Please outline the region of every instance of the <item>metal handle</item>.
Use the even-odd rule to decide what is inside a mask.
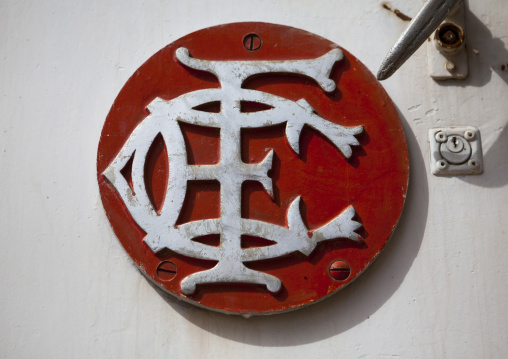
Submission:
[[[377,77],[380,81],[389,78],[426,40],[448,15],[451,12],[463,1],[461,0],[429,0],[411,22],[405,31],[393,46],[385,58],[378,72]]]

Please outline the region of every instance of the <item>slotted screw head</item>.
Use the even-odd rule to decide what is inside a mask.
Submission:
[[[351,269],[348,263],[342,260],[339,260],[332,262],[329,268],[329,272],[331,276],[334,280],[342,281],[347,279],[351,273]]]
[[[451,61],[446,61],[445,64],[445,68],[450,72],[454,72],[456,69],[456,64]]]
[[[243,40],[243,44],[245,48],[249,51],[255,51],[259,50],[262,44],[262,42],[260,36],[256,34],[252,33],[247,35],[246,35]]]
[[[158,266],[156,271],[157,275],[158,278],[163,281],[169,281],[173,279],[176,276],[177,272],[177,268],[176,264],[170,261],[162,261]]]

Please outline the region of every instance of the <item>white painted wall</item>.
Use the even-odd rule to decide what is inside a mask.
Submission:
[[[298,27],[320,35],[342,45],[376,72],[386,53],[407,24],[383,8],[378,0],[291,1],[287,0],[155,1],[35,1],[4,0],[0,4],[0,224],[2,231],[0,246],[0,357],[15,358],[334,358],[504,358],[508,356],[507,218],[508,214],[508,72],[500,71],[500,64],[508,64],[508,7],[505,0],[471,0],[468,22],[470,78],[462,83],[438,84],[427,76],[425,48],[418,51],[400,71],[383,83],[400,112],[407,134],[412,170],[407,205],[395,237],[373,266],[352,285],[328,300],[303,310],[277,316],[246,319],[213,313],[163,299],[137,271],[112,232],[99,199],[95,168],[96,150],[103,122],[116,95],[134,70],[161,47],[192,31],[217,24],[240,21],[266,21]],[[481,176],[441,178],[430,175],[427,131],[431,126],[468,125],[480,127],[486,171]],[[391,5],[412,16],[422,6],[422,0],[392,0]]]

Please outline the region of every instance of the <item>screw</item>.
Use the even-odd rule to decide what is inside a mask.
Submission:
[[[350,275],[351,270],[349,264],[346,262],[342,260],[338,260],[333,262],[332,262],[329,268],[329,273],[331,277],[335,280],[340,281],[346,280]]]
[[[436,141],[440,143],[444,143],[447,139],[447,137],[445,133],[441,131],[437,133],[436,133],[435,137]]]
[[[448,164],[445,160],[439,160],[438,162],[437,160],[437,165],[438,169],[443,170],[447,168]]]
[[[475,137],[475,133],[473,131],[469,130],[467,130],[466,132],[465,130],[464,137],[468,140],[473,140]]]
[[[156,271],[157,275],[157,277],[163,281],[169,281],[173,279],[176,276],[177,272],[177,268],[176,264],[170,261],[162,261],[158,266]]]
[[[450,72],[454,72],[456,69],[456,65],[451,61],[447,61],[446,60],[445,65],[446,70]]]
[[[250,51],[256,51],[261,48],[262,43],[261,38],[256,34],[252,33],[247,35],[246,35],[243,40],[243,44],[246,49]]]
[[[477,168],[479,165],[479,163],[475,160],[472,159],[468,161],[468,166],[473,169]]]

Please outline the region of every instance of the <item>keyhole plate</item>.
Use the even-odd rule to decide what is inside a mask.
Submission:
[[[447,142],[440,145],[440,153],[443,158],[449,163],[455,165],[459,165],[464,163],[468,161],[471,156],[472,151],[469,143],[464,137],[457,135],[452,135],[447,137]]]
[[[483,163],[480,133],[478,129],[473,127],[464,127],[436,128],[429,130],[430,156],[430,165],[432,173],[437,176],[452,176],[476,174],[481,174],[483,171]]]

